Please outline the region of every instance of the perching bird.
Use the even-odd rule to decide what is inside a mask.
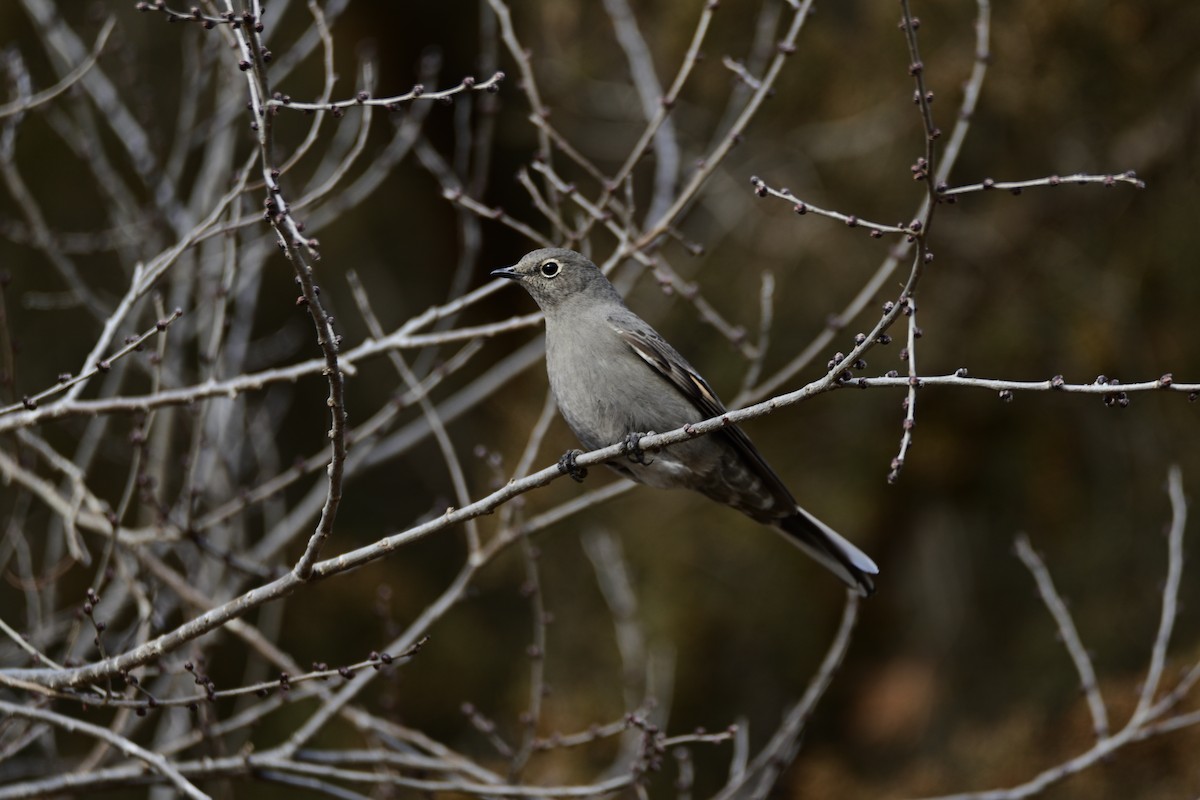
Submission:
[[[518,281],[539,305],[545,317],[547,372],[560,413],[586,449],[592,450],[624,441],[630,458],[607,464],[627,478],[656,488],[690,488],[774,528],[864,596],[874,591],[872,576],[878,573],[877,565],[862,551],[802,508],[742,430],[734,424],[708,435],[676,444],[647,457],[637,450],[637,443],[645,433],[667,431],[724,414],[726,409],[706,381],[648,324],[627,308],[619,294],[596,265],[572,249],[550,248],[531,251],[514,266],[495,270],[491,275]],[[564,456],[561,466],[575,476],[574,451]]]

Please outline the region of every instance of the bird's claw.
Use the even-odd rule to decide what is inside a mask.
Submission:
[[[634,432],[627,435],[623,442],[624,451],[629,460],[634,463],[644,465],[651,463],[643,449],[639,446],[640,440],[645,436],[650,434],[639,432]]]
[[[586,476],[588,471],[586,467],[579,466],[576,462],[577,457],[583,452],[579,450],[569,450],[558,460],[558,467],[561,472],[568,475],[577,482],[582,482]]]

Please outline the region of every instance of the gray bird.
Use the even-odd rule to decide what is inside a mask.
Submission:
[[[491,275],[518,281],[538,304],[545,315],[547,372],[560,413],[585,448],[592,450],[620,442],[626,445],[629,460],[607,464],[627,478],[656,488],[690,488],[776,529],[864,596],[874,591],[873,577],[879,570],[870,557],[802,508],[743,431],[736,424],[645,456],[636,446],[646,432],[663,432],[724,414],[726,409],[708,384],[651,326],[627,308],[617,291],[593,262],[571,249],[549,248],[532,251],[513,266],[491,271]],[[579,480],[583,477],[570,451],[559,465]]]

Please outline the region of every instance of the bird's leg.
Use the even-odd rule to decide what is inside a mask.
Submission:
[[[586,476],[588,471],[586,467],[582,467],[576,464],[576,458],[584,451],[572,449],[566,452],[559,460],[557,465],[560,471],[568,475],[577,482],[582,482]]]
[[[639,441],[645,436],[650,435],[654,432],[634,432],[627,435],[623,441],[624,452],[631,462],[643,465],[648,465],[652,460],[648,460],[646,454],[639,446]]]

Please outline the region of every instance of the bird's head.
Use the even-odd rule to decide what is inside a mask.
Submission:
[[[548,316],[560,307],[580,301],[592,302],[617,296],[615,290],[598,267],[585,256],[572,250],[561,248],[544,248],[527,253],[517,264],[492,271],[490,275],[516,281],[522,285]]]

